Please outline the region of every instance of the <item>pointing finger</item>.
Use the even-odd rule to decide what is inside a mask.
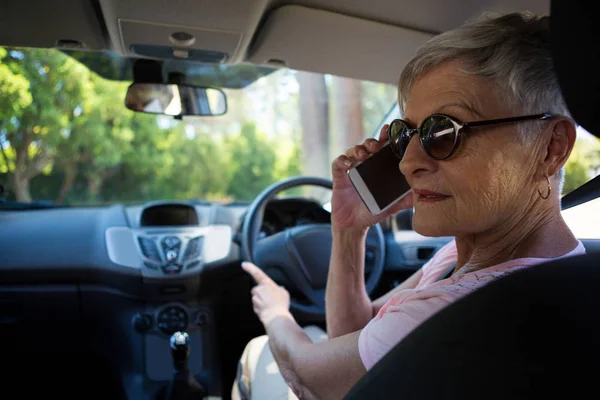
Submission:
[[[262,270],[255,265],[249,262],[242,262],[242,267],[246,272],[252,276],[255,281],[259,284],[265,283],[271,280]]]

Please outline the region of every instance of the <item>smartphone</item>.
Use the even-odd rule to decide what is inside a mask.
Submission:
[[[367,208],[373,215],[378,215],[384,212],[392,206],[398,201],[410,193],[411,188],[404,176],[400,171],[399,166],[400,161],[392,151],[388,141],[383,146],[379,152],[372,154],[369,158],[353,167],[348,172],[349,178],[360,197]]]

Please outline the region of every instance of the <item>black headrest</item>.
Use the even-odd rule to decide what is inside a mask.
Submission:
[[[596,11],[597,6],[595,2],[590,0],[553,0],[551,4],[550,19],[551,43],[555,68],[561,88],[570,112],[578,124],[594,135],[600,138],[600,118],[598,106],[600,91],[600,20]]]

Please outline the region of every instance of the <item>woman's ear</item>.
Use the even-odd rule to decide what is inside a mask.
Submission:
[[[551,120],[549,128],[551,136],[546,148],[546,156],[543,161],[541,173],[547,177],[552,176],[559,171],[561,167],[565,164],[570,155],[574,145],[576,137],[576,130],[572,121],[565,117],[555,117]]]

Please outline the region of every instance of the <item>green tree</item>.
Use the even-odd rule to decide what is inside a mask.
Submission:
[[[90,91],[81,107],[76,109],[76,116],[71,120],[71,124],[59,142],[56,160],[57,172],[64,172],[64,178],[56,199],[58,203],[64,201],[78,174],[82,176],[86,182],[87,192],[86,196],[88,201],[96,201],[103,183],[112,174],[116,173],[116,169],[122,162],[123,154],[131,150],[131,142],[134,136],[131,126],[132,113],[123,106],[126,84],[121,82],[107,81],[92,73]]]
[[[274,147],[264,136],[257,132],[256,127],[254,123],[245,123],[242,127],[240,134],[233,137],[228,138],[227,144],[227,148],[231,156],[231,163],[233,168],[233,172],[229,183],[227,192],[234,198],[240,200],[252,200],[262,190],[276,180],[274,174],[277,156],[276,158]]]
[[[91,88],[88,69],[65,55],[52,49],[2,49],[0,61],[3,67],[3,79],[0,85],[0,92],[11,92],[20,99],[14,107],[3,107],[1,112],[10,114],[3,124],[2,131],[6,144],[3,145],[5,162],[11,186],[18,201],[31,201],[30,186],[31,179],[50,168],[56,154],[58,144],[67,131],[76,109],[82,106],[85,97]],[[29,83],[28,89],[31,103],[24,93],[25,81]]]
[[[231,164],[229,159],[230,155],[225,149],[225,145],[222,141],[220,136],[211,134],[210,132],[190,135],[186,132],[181,132],[185,129],[172,132],[170,136],[172,141],[170,150],[174,157],[173,170],[170,176],[164,176],[163,182],[170,184],[173,197],[183,199],[221,199],[225,197],[228,187],[228,183],[232,174]],[[181,123],[181,127],[186,126]]]
[[[171,150],[174,132],[179,129],[179,122],[162,128],[157,121],[164,117],[128,111],[127,129],[131,132],[131,139],[127,141],[127,146],[123,148],[119,163],[113,167],[110,176],[110,181],[106,180],[104,185],[99,190],[97,201],[108,202],[137,202],[153,200],[157,198],[174,198],[174,192],[169,178],[177,173],[174,168],[176,155]],[[165,117],[165,121],[174,121]]]
[[[23,111],[31,104],[32,100],[31,94],[29,91],[29,81],[22,76],[14,73],[9,67],[0,62],[0,89],[2,93],[0,97],[0,149],[3,159],[3,164],[0,171],[7,174],[14,170],[15,166],[14,161],[15,158],[13,149],[9,147],[8,138],[9,129],[17,122],[22,115]],[[6,57],[7,53],[6,49],[0,47],[0,61]]]
[[[583,150],[581,142],[576,142],[575,146],[565,166],[565,178],[562,193],[562,195],[565,195],[587,182],[590,178],[590,159]]]
[[[362,108],[365,134],[368,138],[377,133],[376,130],[385,116],[390,110],[392,106],[397,100],[398,93],[395,85],[384,84],[375,82],[361,81],[362,99]]]

